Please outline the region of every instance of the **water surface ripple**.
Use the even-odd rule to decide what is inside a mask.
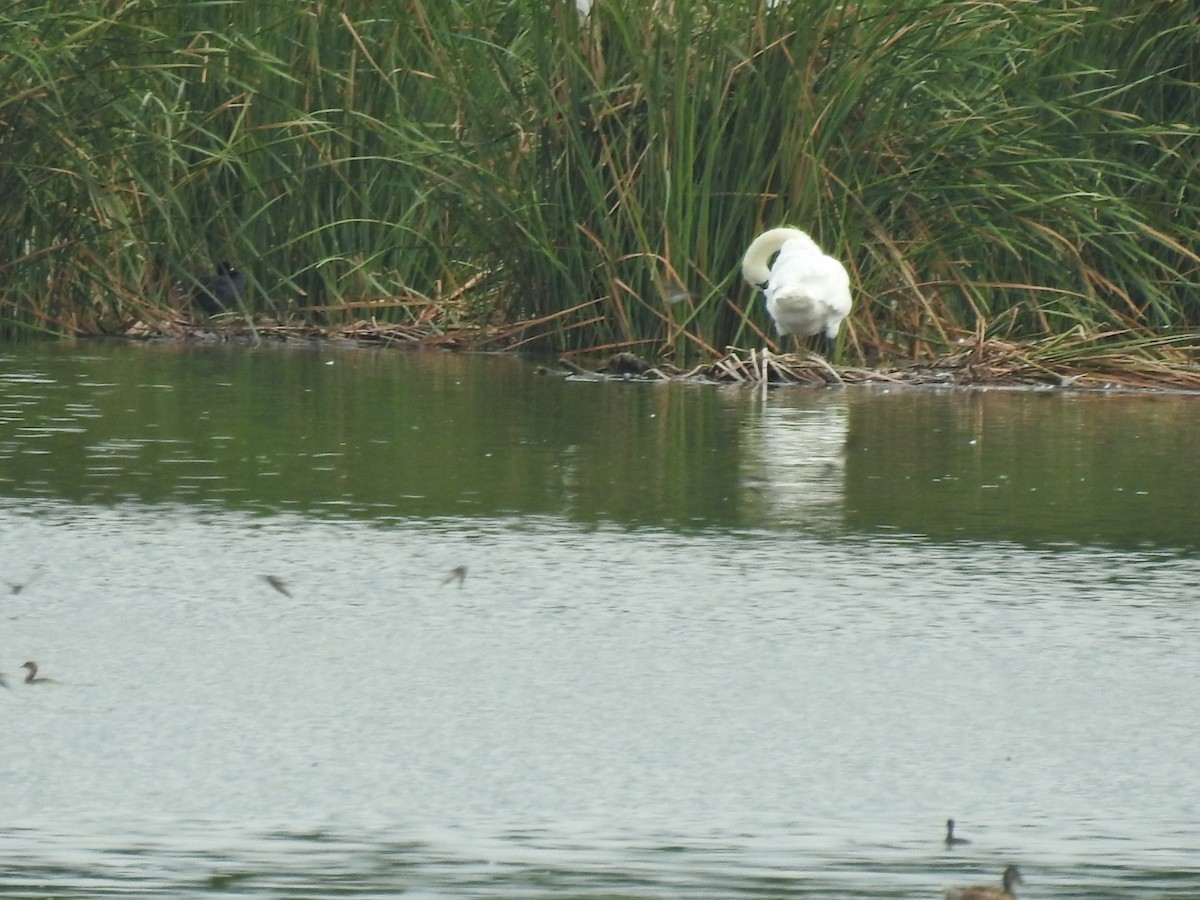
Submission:
[[[0,363],[0,665],[7,750],[0,757],[0,896],[859,898],[938,897],[944,884],[997,882],[1006,863],[1023,867],[1029,897],[1200,897],[1200,809],[1194,787],[1200,731],[1193,462],[1162,463],[1196,432],[1189,399],[792,391],[757,400],[727,390],[547,381],[519,360],[374,354],[85,347],[11,351]],[[972,843],[948,851],[940,842],[948,815]],[[22,684],[26,658],[58,683]]]

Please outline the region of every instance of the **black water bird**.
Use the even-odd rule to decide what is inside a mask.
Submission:
[[[955,820],[951,818],[946,820],[946,831],[945,844],[948,848],[969,843],[971,842],[967,839],[955,836],[954,832],[955,826]]]
[[[27,661],[21,667],[29,671],[23,682],[27,684],[46,683],[57,683],[54,679],[47,677],[37,675],[38,669],[37,663],[33,661]]]
[[[211,316],[236,306],[247,289],[247,276],[235,268],[227,261],[222,261],[217,265],[215,275],[198,276],[192,294],[193,302],[207,315]]]

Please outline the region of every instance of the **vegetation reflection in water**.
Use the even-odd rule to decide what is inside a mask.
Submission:
[[[1199,538],[1200,426],[1194,396],[1074,394],[1059,391],[779,390],[760,404],[744,390],[691,385],[595,384],[542,375],[521,359],[454,355],[180,346],[122,347],[87,345],[76,350],[10,350],[0,373],[0,410],[8,426],[0,436],[0,490],[15,497],[41,496],[88,503],[173,501],[231,510],[286,510],[384,520],[438,516],[554,515],[582,523],[736,529],[805,527],[834,532],[914,534],[935,539],[1192,547]]]

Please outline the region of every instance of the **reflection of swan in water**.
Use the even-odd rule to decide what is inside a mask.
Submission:
[[[968,839],[955,836],[954,831],[956,821],[952,818],[946,820],[946,829],[945,846],[950,847],[969,843]]]
[[[1016,866],[1009,865],[1004,871],[1002,881],[1004,887],[980,886],[956,887],[947,888],[945,892],[945,900],[1015,900],[1016,895],[1013,889],[1014,885],[1019,883],[1023,884],[1023,880]]]
[[[844,495],[845,448],[849,421],[849,409],[844,395],[794,389],[773,394],[767,404],[749,411],[756,419],[747,423],[741,476],[744,486],[761,488],[761,500],[765,517],[773,523],[782,524],[828,520],[841,514]]]
[[[10,689],[3,672],[0,672],[0,687],[3,687],[7,689]]]
[[[46,683],[57,683],[54,679],[47,677],[40,677],[37,675],[38,669],[37,663],[33,661],[27,661],[21,667],[29,671],[23,682],[27,684]]]

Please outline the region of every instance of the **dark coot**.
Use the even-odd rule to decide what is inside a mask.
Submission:
[[[245,292],[247,285],[246,275],[236,269],[226,260],[216,266],[216,274],[197,277],[192,296],[194,302],[206,315],[213,315],[234,307]]]

